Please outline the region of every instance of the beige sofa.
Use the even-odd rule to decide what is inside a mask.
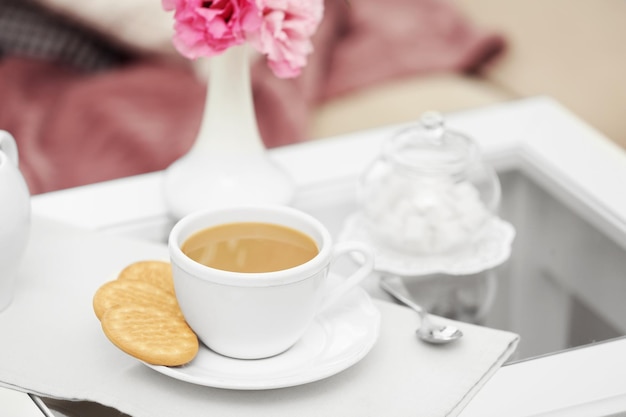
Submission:
[[[452,0],[468,18],[482,28],[499,31],[505,36],[508,46],[506,52],[480,76],[467,76],[452,74],[422,75],[374,86],[329,102],[318,108],[315,114],[311,135],[316,138],[392,123],[415,119],[425,110],[451,111],[535,95],[550,95],[626,149],[626,79],[626,27],[623,23],[626,15],[626,2],[622,0]],[[171,44],[171,17],[163,13],[160,0],[129,0],[113,2],[102,0],[79,2],[72,0],[34,0],[49,8],[83,22],[92,28],[136,49],[152,51],[173,51]],[[356,6],[359,0],[352,0]]]
[[[326,103],[316,111],[312,133],[313,137],[323,137],[381,125],[412,120],[426,110],[452,111],[535,95],[547,95],[552,96],[580,117],[626,149],[626,26],[623,22],[626,15],[626,2],[621,0],[456,0],[456,4],[478,25],[499,31],[506,37],[508,45],[506,52],[479,76],[448,74],[407,78],[371,87]]]
[[[0,109],[0,128],[10,131],[19,139],[21,166],[33,194],[162,169],[186,151],[194,139],[205,90],[190,71],[189,63],[172,48],[172,16],[164,11],[159,0],[0,0],[0,24],[21,17],[24,30],[0,29],[0,86],[5,106]],[[626,10],[625,0],[448,0],[467,16],[465,21],[489,34],[500,32],[508,47],[475,76],[455,72],[421,72],[411,67],[412,77],[392,78],[396,73],[376,78],[390,81],[357,86],[353,93],[337,96],[321,91],[322,105],[305,77],[276,89],[271,77],[269,89],[282,105],[299,99],[293,107],[295,118],[284,117],[285,107],[271,103],[261,108],[275,112],[269,120],[287,139],[277,143],[289,143],[294,126],[297,140],[323,137],[416,119],[426,110],[454,111],[538,95],[550,95],[626,150],[626,122],[623,115],[626,109],[626,27],[622,23]],[[394,20],[382,21],[378,13],[366,21],[380,24],[371,32],[359,32],[362,26],[354,25],[371,4],[385,8],[393,4],[379,0],[326,0],[326,5],[354,7],[345,27],[344,15],[325,14],[331,27],[316,40],[334,55],[321,54],[310,71],[314,86],[331,84],[334,71],[324,71],[336,63],[334,54],[363,50],[346,41],[353,33],[369,33],[376,40],[386,40],[384,31]],[[394,32],[410,38],[430,23],[442,23],[434,17],[425,18]],[[18,46],[18,52],[39,52],[44,58],[18,59],[3,51],[3,45]],[[88,71],[66,74],[66,68],[44,54],[56,50],[56,57]],[[376,68],[367,59],[378,56],[369,49],[354,60],[357,68]],[[113,71],[95,72],[94,61]],[[126,75],[143,74],[162,75],[160,82],[150,77]],[[349,79],[356,70],[343,71],[341,80]],[[400,4],[419,5],[417,0],[397,0]],[[173,109],[153,104],[183,103]],[[400,54],[400,58],[423,57],[417,48],[415,56]],[[438,50],[437,58],[446,57],[446,48]],[[450,71],[468,67],[448,64]],[[171,145],[172,136],[177,138],[174,150]],[[93,122],[105,128],[92,129]],[[124,66],[128,55],[132,64]],[[68,58],[59,52],[72,52]],[[289,125],[283,130],[283,118]],[[7,9],[18,13],[1,13]],[[185,98],[174,102],[172,97]],[[346,45],[351,49],[336,49]]]
[[[507,39],[508,47],[505,53],[480,76],[466,76],[455,74],[422,75],[371,87],[326,103],[316,110],[311,135],[316,138],[392,123],[414,119],[425,110],[451,111],[534,95],[550,95],[626,149],[626,80],[626,27],[623,23],[626,12],[626,2],[622,0],[452,0],[477,26],[498,31]],[[115,38],[120,42],[138,49],[161,52],[171,50],[171,18],[163,13],[159,0],[137,0],[117,2],[94,0],[78,3],[73,0],[35,0],[45,6],[85,23],[90,27]]]

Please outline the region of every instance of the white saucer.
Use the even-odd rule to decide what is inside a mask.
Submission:
[[[327,378],[355,364],[369,352],[378,338],[380,322],[380,314],[367,293],[362,288],[355,288],[340,303],[317,317],[300,341],[284,353],[270,358],[258,360],[241,360],[225,357],[212,351],[202,344],[196,358],[189,364],[178,367],[146,365],[159,372],[170,377],[195,384],[219,388],[242,390],[256,390],[280,388],[299,385]],[[338,278],[330,276],[332,281]]]
[[[454,252],[438,254],[414,254],[408,255],[380,245],[371,237],[359,213],[353,213],[345,221],[338,240],[356,240],[361,241],[369,245],[374,249],[376,258],[375,267],[377,271],[391,273],[395,275],[415,277],[438,273],[461,276],[469,275],[493,268],[503,263],[510,257],[512,243],[516,233],[513,225],[497,217],[490,219],[482,232],[473,243],[460,250]],[[357,261],[359,261],[358,256],[354,255]]]

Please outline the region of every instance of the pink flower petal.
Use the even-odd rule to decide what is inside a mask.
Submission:
[[[175,7],[175,26],[174,45],[182,55],[192,59],[202,56],[211,56],[221,52],[229,47],[243,43],[246,38],[246,31],[252,31],[257,30],[261,23],[258,17],[260,13],[253,0],[217,0],[213,1],[191,0],[162,0],[164,9]]]
[[[269,66],[277,76],[283,78],[297,76],[306,64],[306,58],[313,50],[310,39],[320,23],[323,13],[323,0],[257,0],[257,4],[262,12],[263,20],[259,33],[252,35],[252,43],[258,50],[267,55]]]

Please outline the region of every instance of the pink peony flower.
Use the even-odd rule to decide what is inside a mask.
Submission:
[[[181,54],[191,59],[219,54],[230,47],[248,41],[258,50],[267,56],[268,64],[275,74],[280,78],[294,77],[300,74],[301,70],[307,63],[307,56],[314,50],[310,39],[318,27],[323,15],[323,0],[161,0],[164,10],[175,10],[175,27],[174,44]]]
[[[256,0],[256,4],[262,15],[262,22],[258,31],[250,34],[250,41],[259,51],[267,55],[268,64],[277,76],[283,78],[294,77],[300,74],[301,70],[307,63],[307,56],[314,50],[310,39],[315,32],[323,16],[323,0]]]
[[[199,0],[161,0],[164,10],[175,10],[175,33],[173,41],[175,46],[180,53],[188,58],[193,59],[203,56],[212,56],[220,53],[230,47],[245,42],[246,34],[258,30],[261,23],[260,12],[253,0],[217,0],[213,1]]]

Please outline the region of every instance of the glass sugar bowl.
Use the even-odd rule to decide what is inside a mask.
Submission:
[[[400,131],[385,142],[380,156],[372,162],[362,175],[358,190],[360,213],[364,226],[375,244],[406,254],[430,255],[449,254],[470,244],[478,237],[487,223],[497,214],[501,193],[499,180],[494,170],[483,162],[479,148],[472,139],[462,134],[446,129],[443,116],[435,112],[428,112],[423,115],[418,123]]]

